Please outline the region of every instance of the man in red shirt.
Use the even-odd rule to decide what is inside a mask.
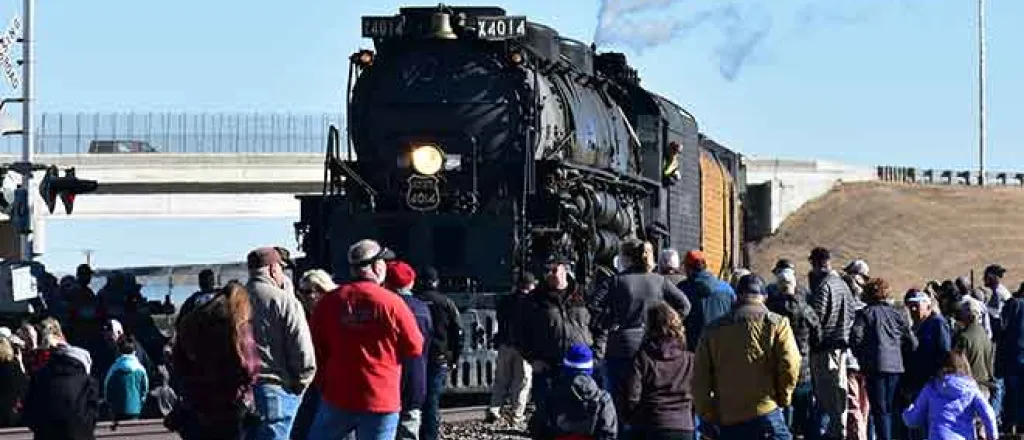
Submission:
[[[322,401],[310,431],[309,440],[341,440],[354,431],[358,440],[394,440],[401,408],[400,387],[402,360],[422,355],[424,341],[411,310],[400,297],[382,287],[387,271],[386,261],[395,257],[392,251],[372,240],[362,240],[349,247],[348,258],[353,280],[323,297],[314,311],[311,324],[316,357],[318,365],[316,383],[321,393]]]

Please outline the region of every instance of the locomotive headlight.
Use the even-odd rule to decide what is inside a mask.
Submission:
[[[415,171],[424,175],[434,175],[441,169],[444,163],[444,155],[440,149],[433,145],[421,145],[413,149],[410,156],[412,166]]]

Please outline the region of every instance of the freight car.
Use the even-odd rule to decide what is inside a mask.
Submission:
[[[695,117],[667,99],[642,87],[637,72],[622,53],[597,53],[594,47],[559,35],[554,29],[494,7],[402,7],[398,15],[362,17],[363,37],[372,38],[375,48],[351,54],[347,98],[347,131],[344,139],[335,127],[329,128],[323,194],[301,196],[301,220],[294,226],[305,256],[299,267],[324,267],[343,277],[347,272],[346,248],[360,238],[375,238],[418,267],[436,266],[445,289],[476,299],[510,291],[517,274],[539,271],[553,254],[574,260],[574,278],[586,289],[615,272],[613,260],[623,239],[641,237],[663,247],[705,250],[712,270],[723,275],[740,262],[742,156],[700,135]]]

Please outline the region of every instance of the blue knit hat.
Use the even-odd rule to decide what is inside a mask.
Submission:
[[[578,343],[570,347],[563,360],[563,367],[570,372],[575,373],[582,372],[589,375],[593,372],[593,354],[590,348],[586,344]]]

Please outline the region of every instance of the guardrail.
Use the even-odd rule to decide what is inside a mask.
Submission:
[[[885,166],[878,166],[877,171],[878,180],[886,182],[917,184],[977,186],[979,182],[977,171],[965,170],[937,169],[931,169],[911,167]],[[1012,187],[1024,187],[1024,172],[985,172],[985,184]]]
[[[43,113],[37,120],[37,154],[88,154],[91,141],[136,141],[146,143],[158,152],[181,153],[257,153],[324,152],[328,126],[332,124],[343,128],[345,119],[342,114],[322,113],[293,114],[289,113],[155,113]],[[22,136],[5,136],[0,139],[0,154],[19,154],[22,147]],[[5,131],[19,127],[2,127]]]

